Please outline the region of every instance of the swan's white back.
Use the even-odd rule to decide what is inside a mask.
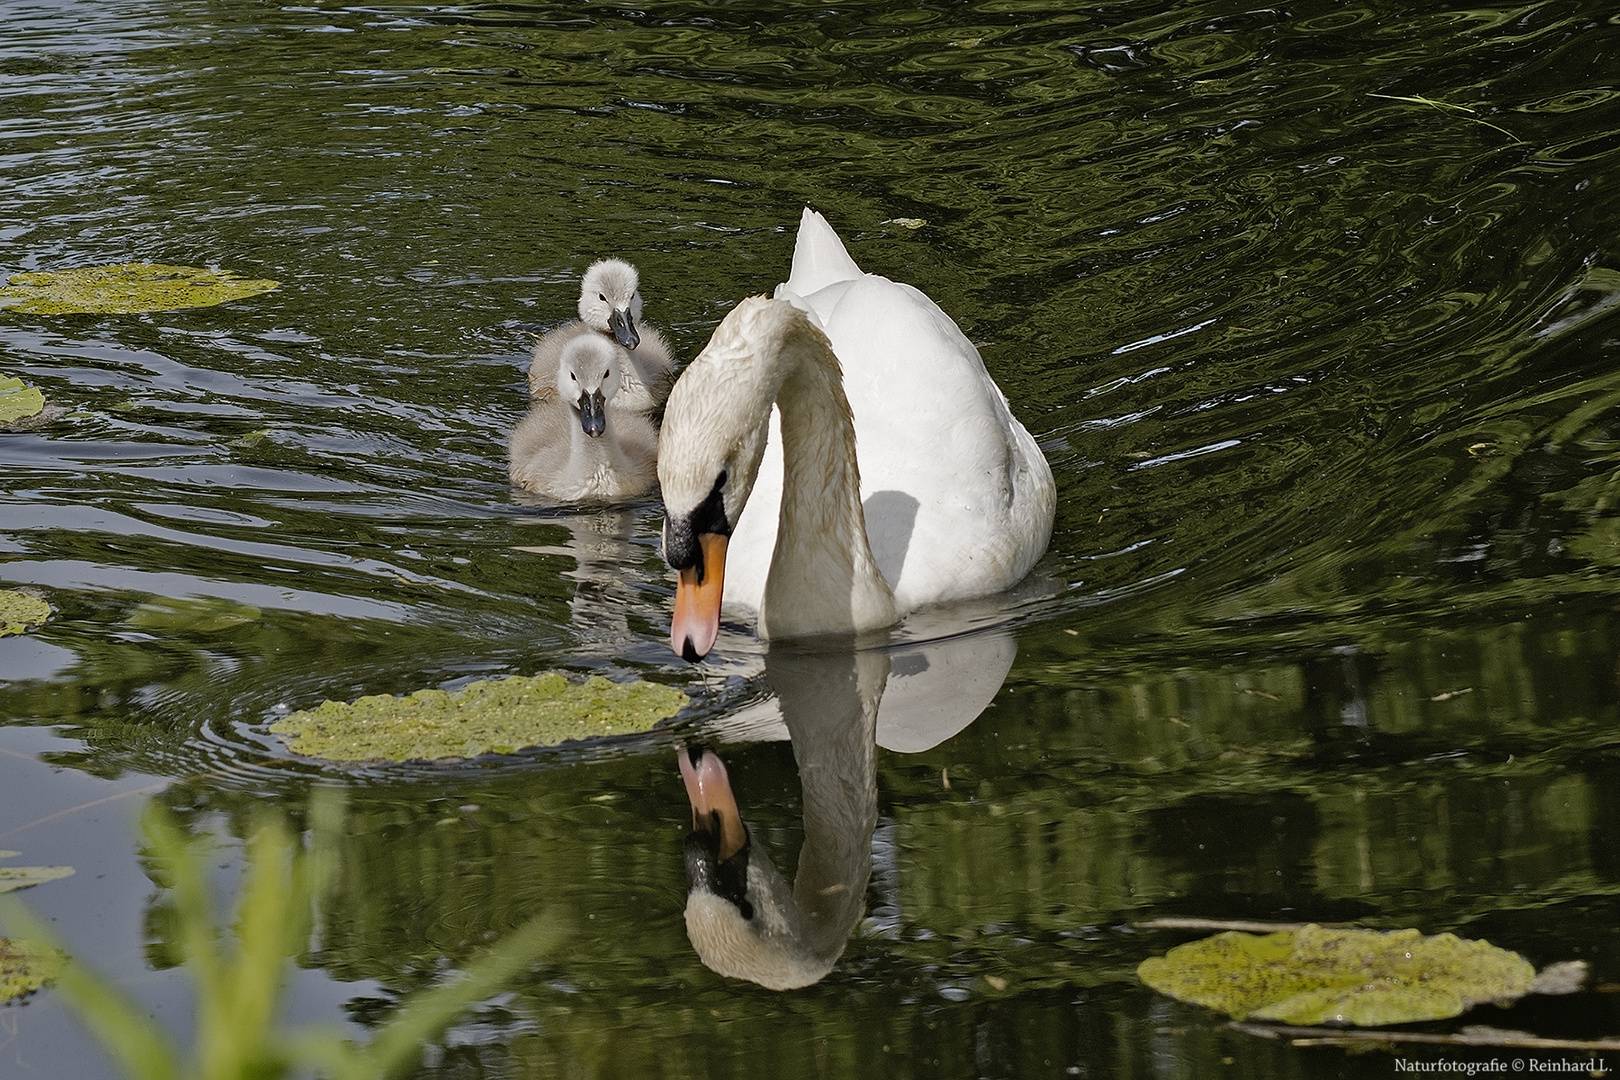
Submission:
[[[775,294],[809,312],[826,333],[840,362],[855,423],[862,498],[872,551],[903,613],[930,604],[988,594],[1009,588],[1025,576],[1048,545],[1055,509],[1055,486],[1049,466],[1029,433],[1014,417],[978,353],[947,314],[918,289],[861,271],[825,218],[807,208],[801,221],[790,278]],[[774,411],[770,442],[750,499],[731,540],[724,597],[731,607],[759,611],[775,541],[782,480],[781,438]]]

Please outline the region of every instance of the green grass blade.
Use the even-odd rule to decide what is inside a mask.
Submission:
[[[424,1043],[436,1037],[468,1007],[502,990],[507,982],[565,937],[565,930],[558,919],[542,913],[489,948],[466,967],[458,979],[412,994],[366,1048],[364,1056],[367,1066],[363,1074],[352,1074],[344,1080],[359,1080],[360,1075],[379,1078],[394,1076],[419,1063]]]
[[[173,1080],[184,1075],[180,1050],[166,1032],[111,980],[81,960],[71,958],[56,978],[55,987],[122,1071],[133,1080]],[[17,900],[8,897],[0,900],[0,920],[21,930],[23,936],[65,950],[47,925]]]

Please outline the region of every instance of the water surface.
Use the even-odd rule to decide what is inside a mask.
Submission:
[[[151,796],[198,828],[239,836],[265,802],[296,811],[317,781],[347,788],[351,832],[333,918],[294,979],[298,1017],[366,1023],[536,910],[557,909],[580,928],[562,953],[430,1050],[420,1076],[830,1075],[874,1066],[893,1076],[1214,1075],[1227,1059],[1251,1076],[1390,1075],[1393,1059],[1258,1043],[1142,988],[1133,967],[1182,936],[1130,928],[1158,915],[1341,920],[1483,935],[1536,961],[1587,958],[1599,984],[1618,982],[1620,482],[1619,26],[1605,5],[1071,4],[990,0],[969,4],[205,4],[23,0],[0,14],[0,267],[9,272],[139,260],[224,267],[282,288],[223,307],[139,316],[0,316],[0,373],[21,376],[70,412],[40,431],[0,433],[0,586],[39,586],[58,612],[39,633],[0,641],[0,845],[79,872],[24,896],[179,1027],[190,1011],[127,820]],[[805,809],[792,748],[737,720],[769,698],[758,645],[737,627],[703,669],[670,657],[655,499],[600,513],[537,506],[508,488],[502,440],[523,409],[528,330],[570,317],[583,267],[609,253],[638,263],[652,321],[688,359],[732,304],[785,278],[801,206],[826,213],[863,267],[919,286],[956,318],[1055,467],[1060,516],[1035,587],[981,615],[980,653],[1017,655],[984,715],[938,745],[877,751],[878,823],[865,920],[828,980],[785,996],[713,975],[695,957],[683,930],[685,806],[669,736],[473,763],[341,772],[291,758],[265,728],[286,709],[500,675],[557,670],[668,681],[695,697],[678,731],[736,729],[726,757],[761,841],[790,874]],[[0,1074],[111,1076],[47,993],[6,1019]],[[1486,1018],[1543,1034],[1591,1038],[1620,1030],[1611,994],[1594,993]]]

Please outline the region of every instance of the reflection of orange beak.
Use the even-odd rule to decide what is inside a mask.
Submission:
[[[670,639],[673,652],[691,662],[701,660],[711,650],[718,635],[726,553],[728,537],[705,532],[698,537],[702,559],[697,565],[679,571]]]
[[[717,756],[704,750],[695,765],[685,748],[678,751],[679,765],[692,809],[694,832],[708,835],[718,841],[717,855],[720,862],[730,858],[746,846],[747,836],[725,767]]]

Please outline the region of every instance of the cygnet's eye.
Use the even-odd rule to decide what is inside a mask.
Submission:
[[[571,381],[578,381],[574,373],[570,372],[569,375]]]
[[[602,377],[604,381],[608,380],[611,374],[607,371],[605,371]]]
[[[603,294],[599,293],[599,299],[603,302],[607,302],[607,297]]]

